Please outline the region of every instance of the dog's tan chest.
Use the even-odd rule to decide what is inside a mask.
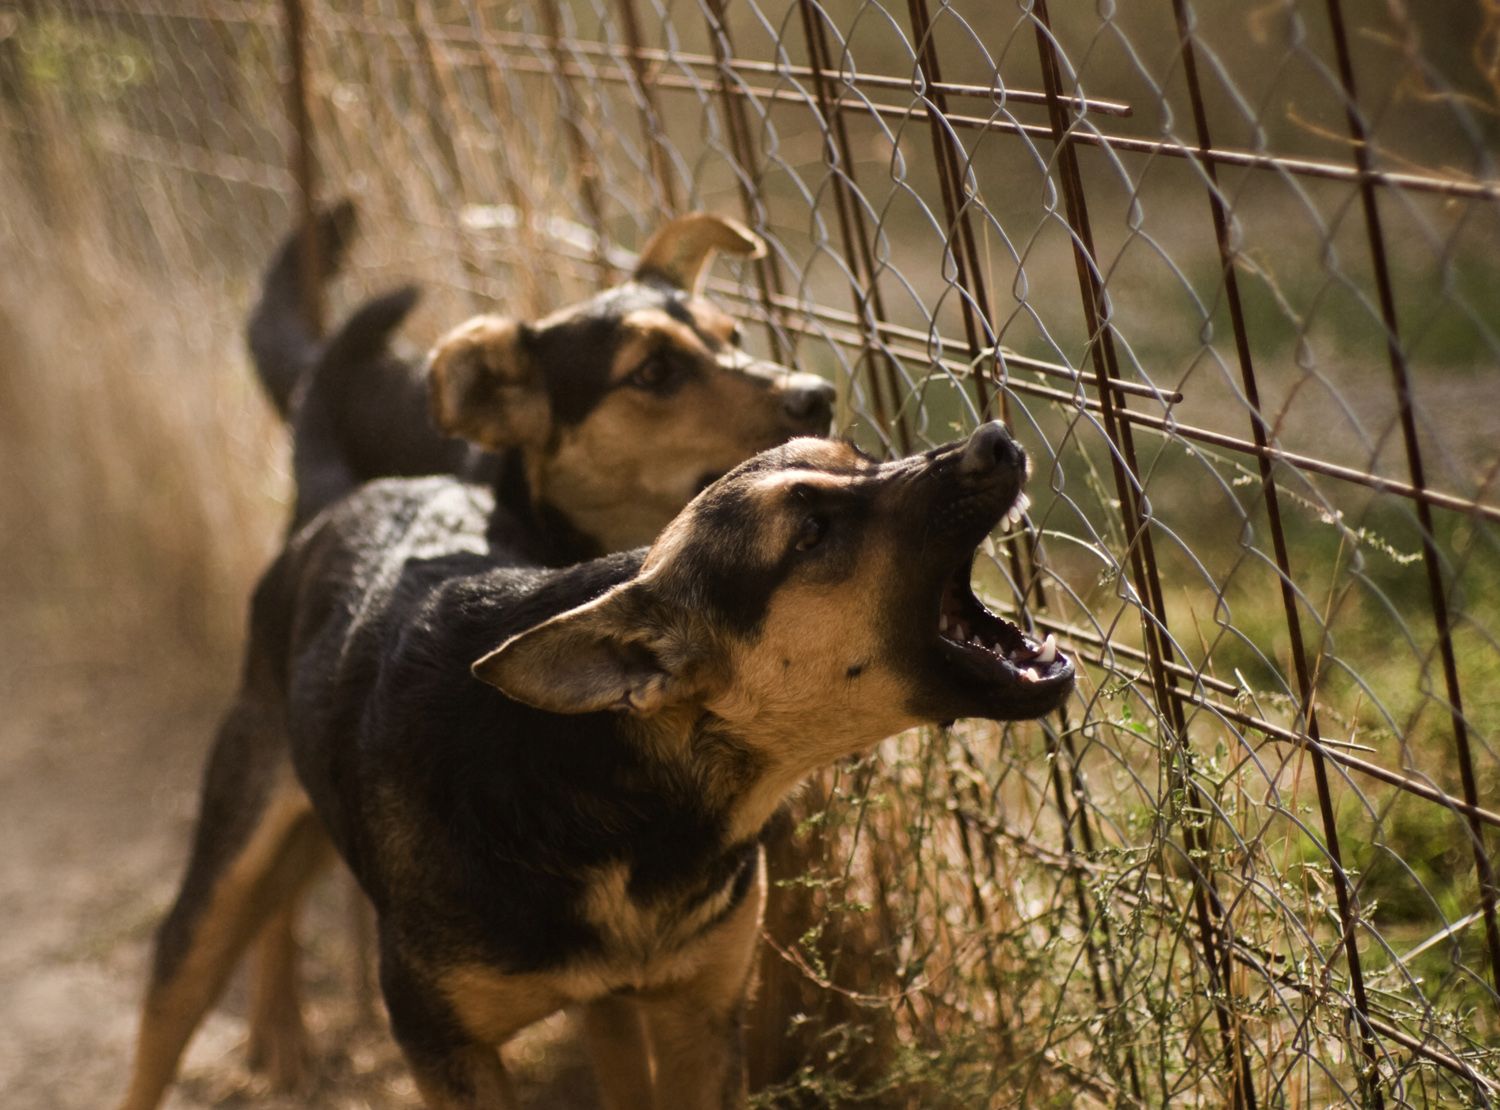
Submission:
[[[600,971],[612,979],[620,975],[631,981],[613,985],[611,989],[646,989],[660,980],[673,978],[684,960],[691,963],[698,942],[733,903],[739,883],[733,874],[706,897],[687,902],[678,898],[637,899],[629,891],[629,868],[618,864],[596,870],[584,899],[584,917],[603,939],[606,956]]]
[[[510,974],[483,965],[467,965],[444,972],[440,977],[443,991],[464,1025],[478,1037],[498,1044],[557,1010],[618,993],[650,994],[693,979],[726,962],[726,955],[747,948],[759,927],[764,895],[764,863],[758,857],[749,891],[741,889],[735,903],[737,883],[733,879],[685,913],[671,902],[643,903],[628,894],[628,870],[622,865],[598,869],[585,897],[585,915],[604,940],[603,950],[552,971]]]

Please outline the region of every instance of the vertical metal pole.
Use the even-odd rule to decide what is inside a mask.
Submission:
[[[894,429],[902,454],[911,454],[913,444],[905,415],[901,410],[898,370],[890,356],[880,351],[876,324],[887,319],[863,211],[856,198],[855,169],[845,121],[829,90],[830,59],[820,8],[811,0],[799,1],[816,94],[825,129],[824,146],[834,185],[834,197],[845,254],[857,284],[852,290],[855,312],[865,333],[868,358],[881,360],[885,387],[889,390],[889,406],[882,385],[882,377],[871,364],[869,377],[875,414],[887,433]]]
[[[929,99],[936,112],[929,110],[928,118],[941,194],[948,225],[959,241],[955,247],[950,243],[955,261],[957,283],[966,295],[962,299],[963,317],[970,358],[975,365],[974,383],[981,413],[989,408],[988,389],[978,369],[978,359],[996,343],[989,319],[990,307],[975,235],[968,217],[963,189],[963,172],[942,121],[948,114],[946,95],[940,87],[942,80],[940,61],[931,26],[926,0],[908,0],[909,16]]]
[[[945,214],[958,239],[954,252],[958,282],[968,295],[963,301],[964,321],[972,359],[976,359],[997,340],[988,319],[989,302],[975,234],[966,210],[962,170],[954,146],[939,117],[947,113],[946,93],[941,89],[941,67],[926,0],[908,0],[911,23],[934,112],[928,114]],[[1053,757],[1051,781],[1063,828],[1064,849],[1070,856],[1075,853],[1072,826],[1075,819],[1086,851],[1092,851],[1093,838],[1085,807],[1086,795],[1066,709],[1059,712],[1061,743],[1051,727],[1046,727],[1046,741]],[[1101,964],[1109,971],[1109,995],[1118,1004],[1123,997],[1118,970],[1110,953],[1099,953],[1095,940],[1096,922],[1108,948],[1112,941],[1106,915],[1091,913],[1081,873],[1074,873],[1074,893],[1089,962],[1091,984],[1099,1005],[1106,1005],[1105,983],[1100,971]],[[1018,582],[1034,581],[1040,603],[1045,605],[1045,594],[1028,550],[1024,570],[1018,552],[1011,548],[1011,570]],[[1125,1055],[1126,1072],[1134,1095],[1141,1098],[1141,1086],[1134,1050],[1127,1048]],[[981,410],[988,408],[989,398],[985,381],[977,372],[974,380]],[[1059,757],[1060,749],[1068,755],[1069,771],[1065,781]],[[1008,415],[1004,391],[1000,391],[1001,416]],[[1076,811],[1069,801],[1071,796],[1077,804]]]
[[[578,185],[585,212],[595,237],[595,264],[602,282],[611,281],[613,274],[608,259],[607,240],[603,217],[603,205],[599,189],[599,168],[579,125],[580,106],[567,72],[558,0],[543,0],[539,7],[545,25],[559,93],[559,115],[571,149],[571,162],[578,176]]]
[[[1181,783],[1190,798],[1202,798],[1187,762],[1189,748],[1184,715],[1166,664],[1175,653],[1166,629],[1165,607],[1151,533],[1138,496],[1138,467],[1130,422],[1120,419],[1115,409],[1127,406],[1126,396],[1110,387],[1119,372],[1112,334],[1105,317],[1103,288],[1094,263],[1095,252],[1082,183],[1074,149],[1066,140],[1067,120],[1061,97],[1061,70],[1045,0],[1033,0],[1038,50],[1069,224],[1074,233],[1074,256],[1102,415],[1109,438],[1118,449],[1109,453],[1125,530],[1135,588],[1144,601],[1143,630],[1158,709],[1169,717],[1182,758]],[[1231,941],[1228,922],[1211,873],[1202,870],[1211,858],[1211,840],[1206,832],[1185,821],[1184,834],[1189,852],[1203,864],[1195,869],[1194,900],[1204,960],[1214,998],[1213,1005],[1230,1074],[1233,1104],[1254,1110],[1256,1099],[1249,1057],[1242,1030],[1228,1003],[1231,978]]]
[[[668,212],[678,212],[678,201],[666,149],[662,116],[653,85],[648,79],[649,75],[643,55],[643,42],[635,0],[618,0],[617,6],[629,53],[629,61],[641,98],[641,126],[649,163]]]
[[[1272,463],[1266,452],[1271,437],[1262,410],[1229,231],[1229,213],[1220,189],[1214,161],[1198,159],[1209,181],[1208,195],[1242,380],[1249,408],[1252,438],[1255,442],[1264,501],[1271,532],[1282,600],[1301,705],[1299,714],[1309,746],[1324,833],[1332,868],[1343,945],[1349,969],[1362,1050],[1371,1073],[1361,1084],[1375,1106],[1383,1106],[1383,1098],[1374,1077],[1377,1051],[1370,1026],[1351,893],[1344,866],[1315,705],[1315,687],[1304,641]],[[1173,0],[1186,80],[1192,102],[1198,145],[1206,152],[1213,148],[1197,67],[1187,0]]]
[[[292,170],[297,189],[301,229],[299,243],[303,280],[299,291],[305,319],[314,334],[321,335],[325,329],[325,311],[322,280],[324,263],[316,220],[316,164],[310,106],[306,16],[302,0],[283,0],[284,40],[290,66],[290,78],[286,91],[288,111],[292,126]],[[373,909],[363,891],[351,876],[345,876],[345,895],[352,936],[355,1008],[363,1021],[373,1021],[376,1010],[376,977],[371,957],[375,947],[375,925]]]
[[[286,91],[288,111],[292,127],[292,170],[298,193],[298,205],[301,224],[300,247],[302,258],[301,271],[306,277],[300,290],[304,315],[314,333],[321,334],[324,326],[321,253],[316,222],[316,170],[309,100],[306,48],[306,21],[302,0],[283,0],[284,40],[290,66],[289,82]]]
[[[704,9],[708,32],[719,71],[719,84],[732,153],[740,171],[735,176],[747,222],[753,227],[761,224],[756,197],[748,180],[756,160],[744,106],[738,91],[730,88],[730,74],[735,53],[727,16],[726,0],[709,0]],[[756,261],[756,272],[768,325],[767,331],[772,359],[785,362],[780,334],[773,322],[779,309],[776,302],[785,295],[782,276],[774,250],[768,250],[765,256]]]
[[[1355,79],[1340,0],[1327,0],[1340,78],[1346,100],[1346,114],[1359,176],[1361,200],[1398,406],[1411,484],[1417,492],[1425,490],[1425,469],[1413,411],[1409,369],[1401,338],[1384,238],[1372,177],[1368,136],[1358,106]],[[1465,803],[1478,805],[1477,784],[1464,712],[1447,598],[1430,504],[1419,495],[1414,501],[1421,531],[1421,540]],[[1468,824],[1480,892],[1493,983],[1500,992],[1500,926],[1497,922],[1495,877],[1486,848],[1482,824],[1470,813]]]
[[[429,133],[448,180],[446,191],[448,202],[440,205],[455,243],[455,251],[469,280],[470,300],[477,312],[487,303],[476,292],[482,288],[486,268],[462,219],[462,203],[465,196],[465,173],[460,159],[458,142],[459,128],[446,105],[462,103],[451,76],[451,67],[441,54],[439,43],[427,30],[435,18],[430,0],[403,0],[405,22],[417,52],[421,71],[427,85],[424,107]]]

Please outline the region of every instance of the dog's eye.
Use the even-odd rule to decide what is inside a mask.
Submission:
[[[667,360],[659,356],[653,356],[644,362],[627,377],[626,383],[635,388],[646,390],[660,390],[674,377],[674,369]]]
[[[828,517],[816,514],[812,514],[805,517],[798,526],[794,542],[794,549],[802,553],[818,545],[823,539],[826,533],[828,525]]]
[[[743,340],[743,329],[737,323],[729,334],[728,341],[730,345],[737,347],[741,345]]]

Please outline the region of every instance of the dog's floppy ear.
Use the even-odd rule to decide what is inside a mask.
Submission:
[[[485,315],[467,321],[440,339],[429,355],[427,368],[429,395],[434,422],[444,433],[463,437],[494,451],[514,447],[540,446],[548,440],[551,421],[550,401],[527,347],[528,331],[524,324],[504,317]]]
[[[758,258],[766,254],[766,245],[762,239],[738,221],[712,214],[697,212],[674,219],[658,230],[651,238],[642,252],[635,273],[638,279],[662,279],[682,289],[698,292],[715,251]]]
[[[628,583],[587,604],[550,619],[510,639],[472,665],[473,673],[514,700],[549,712],[568,714],[620,709],[644,716],[684,701],[701,691],[703,670],[689,619],[674,620],[668,607],[653,600],[642,587]]]

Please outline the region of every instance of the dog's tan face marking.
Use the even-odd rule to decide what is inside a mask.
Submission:
[[[583,421],[559,431],[548,450],[527,457],[534,485],[585,532],[599,537],[607,548],[621,548],[649,540],[711,479],[729,470],[754,453],[783,441],[796,428],[785,407],[786,372],[753,361],[736,347],[655,309],[633,312],[622,321],[626,335],[611,364],[608,390]]]
[[[603,552],[648,543],[699,489],[752,455],[794,435],[826,432],[833,391],[819,379],[752,358],[738,347],[738,326],[732,318],[693,290],[715,248],[751,252],[760,242],[733,222],[694,215],[668,226],[649,246],[636,279],[527,326],[492,316],[467,323],[439,342],[430,359],[433,409],[439,427],[497,451],[520,447],[533,500],[556,511]]]
[[[895,592],[906,590],[901,563],[903,517],[880,494],[881,476],[890,472],[846,444],[822,441],[797,441],[786,449],[790,467],[750,478],[735,513],[748,519],[746,533],[754,536],[754,550],[736,556],[780,574],[753,629],[726,639],[722,672],[732,678],[706,700],[706,707],[784,772],[782,788],[814,768],[919,722],[907,708],[911,683],[891,654],[883,618]],[[784,750],[787,736],[799,736],[794,750]],[[678,549],[691,552],[691,540],[677,539]]]
[[[774,505],[775,490],[805,484],[815,488],[819,483],[837,484],[840,471],[852,474],[871,462],[856,449],[843,441],[802,438],[785,445],[789,454],[794,451],[800,466],[785,471],[769,470],[748,480],[749,488],[759,491],[760,504],[750,510],[757,516],[741,518],[743,536],[755,538],[759,550],[769,552],[784,544],[784,538],[763,533],[759,529],[789,528],[789,520],[778,514],[759,515],[762,509]],[[688,553],[694,543],[703,541],[700,512],[712,502],[705,501],[682,512],[658,535],[643,563],[642,574],[656,574],[669,563],[690,557]]]

